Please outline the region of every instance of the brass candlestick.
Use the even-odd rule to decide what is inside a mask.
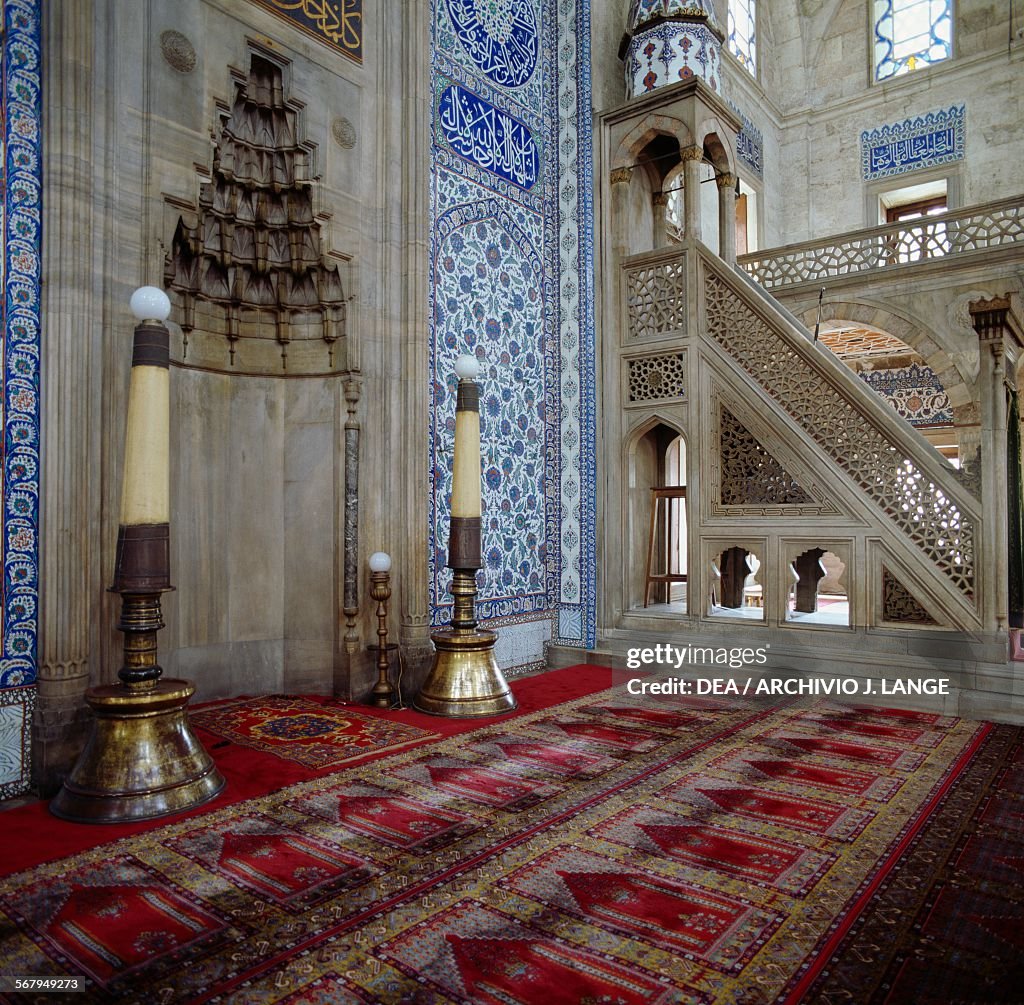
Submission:
[[[124,633],[123,666],[119,672],[120,684],[89,688],[85,697],[96,718],[85,748],[50,808],[56,816],[81,822],[111,823],[143,820],[189,809],[214,797],[225,781],[192,731],[185,708],[196,688],[185,680],[163,679],[158,661],[157,633],[163,626],[160,595],[171,590],[169,568],[169,335],[163,323],[171,307],[165,293],[153,287],[143,287],[132,296],[132,309],[141,323],[135,329],[129,404],[124,487],[112,590],[121,594],[122,606],[118,630]]]
[[[378,679],[371,692],[371,705],[381,708],[390,708],[394,703],[394,691],[388,679],[389,667],[389,648],[387,642],[387,602],[391,596],[390,579],[389,573],[391,566],[390,556],[383,552],[375,552],[369,559],[371,574],[371,596],[377,603],[378,634],[377,661]]]
[[[475,614],[476,572],[482,565],[481,530],[479,416],[479,388],[475,381],[480,369],[475,358],[463,355],[455,364],[460,381],[458,386],[448,567],[453,569],[453,614],[450,627],[431,634],[436,654],[429,674],[414,702],[414,707],[428,713],[453,717],[470,717],[499,714],[515,710],[517,703],[497,664],[494,652],[496,633],[478,628]]]

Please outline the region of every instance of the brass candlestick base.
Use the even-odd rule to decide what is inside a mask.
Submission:
[[[224,779],[194,734],[188,720],[186,706],[195,689],[189,681],[165,679],[143,689],[122,684],[91,688],[85,696],[96,717],[88,743],[49,809],[57,816],[72,821],[94,823],[117,823],[144,820],[190,809],[215,797],[224,786]]]
[[[501,714],[515,710],[517,703],[495,659],[494,648],[497,636],[493,631],[452,629],[440,630],[430,635],[436,650],[431,670],[414,703],[415,709],[432,714],[454,717],[471,717]]]
[[[162,579],[142,591],[122,590],[122,609],[118,628],[124,635],[124,664],[119,672],[121,683],[88,689],[85,697],[95,716],[88,743],[49,809],[58,817],[79,822],[116,823],[144,820],[190,809],[212,799],[226,782],[192,730],[185,707],[196,688],[189,680],[161,679],[162,669],[157,662],[157,633],[163,626],[160,597],[167,589]],[[145,540],[166,540],[161,534],[147,531]],[[118,579],[122,580],[120,561]]]

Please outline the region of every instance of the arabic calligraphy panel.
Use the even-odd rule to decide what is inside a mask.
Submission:
[[[965,105],[960,105],[878,128],[861,134],[862,171],[865,181],[897,175],[920,168],[935,166],[963,159],[965,146]]]
[[[460,43],[476,65],[495,83],[508,87],[520,87],[530,79],[536,69],[538,58],[538,39],[537,22],[532,0],[491,0],[485,3],[480,0],[447,0],[448,12]]]
[[[439,143],[445,143],[456,154],[527,190],[533,187],[539,175],[540,157],[536,142],[525,124],[496,108],[488,102],[456,84],[444,88],[439,100],[436,117]]]
[[[358,62],[362,62],[363,16],[363,0],[251,0],[253,2],[295,25],[304,32],[338,52]]]

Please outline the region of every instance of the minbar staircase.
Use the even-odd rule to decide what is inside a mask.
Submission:
[[[953,466],[758,284],[695,240],[621,259],[619,346],[606,346],[606,399],[619,395],[620,434],[627,453],[640,436],[659,422],[683,432],[687,443],[688,595],[685,609],[643,610],[626,581],[620,614],[607,622],[600,649],[619,658],[629,648],[655,641],[769,644],[773,668],[813,675],[844,673],[870,678],[907,672],[940,673],[955,687],[943,710],[994,714],[1004,696],[1014,693],[1016,669],[1007,663],[1006,502],[1006,384],[1014,373],[1022,330],[1008,299],[970,305],[982,360],[979,382],[984,446],[979,461],[964,469]],[[795,568],[822,551],[842,556],[850,622],[843,626],[790,616]],[[717,566],[725,551],[734,546],[758,556],[759,612],[724,610],[715,604]],[[622,567],[631,568],[629,524],[642,521],[627,471],[619,496],[610,487],[606,512],[623,514]]]

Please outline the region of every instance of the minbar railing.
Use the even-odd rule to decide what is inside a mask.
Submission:
[[[740,257],[736,263],[766,290],[773,291],[785,287],[854,275],[869,271],[899,268],[950,256],[989,251],[993,248],[1018,244],[1024,247],[1024,199],[1022,195],[978,206],[905,222],[856,231],[828,238],[788,245]]]

